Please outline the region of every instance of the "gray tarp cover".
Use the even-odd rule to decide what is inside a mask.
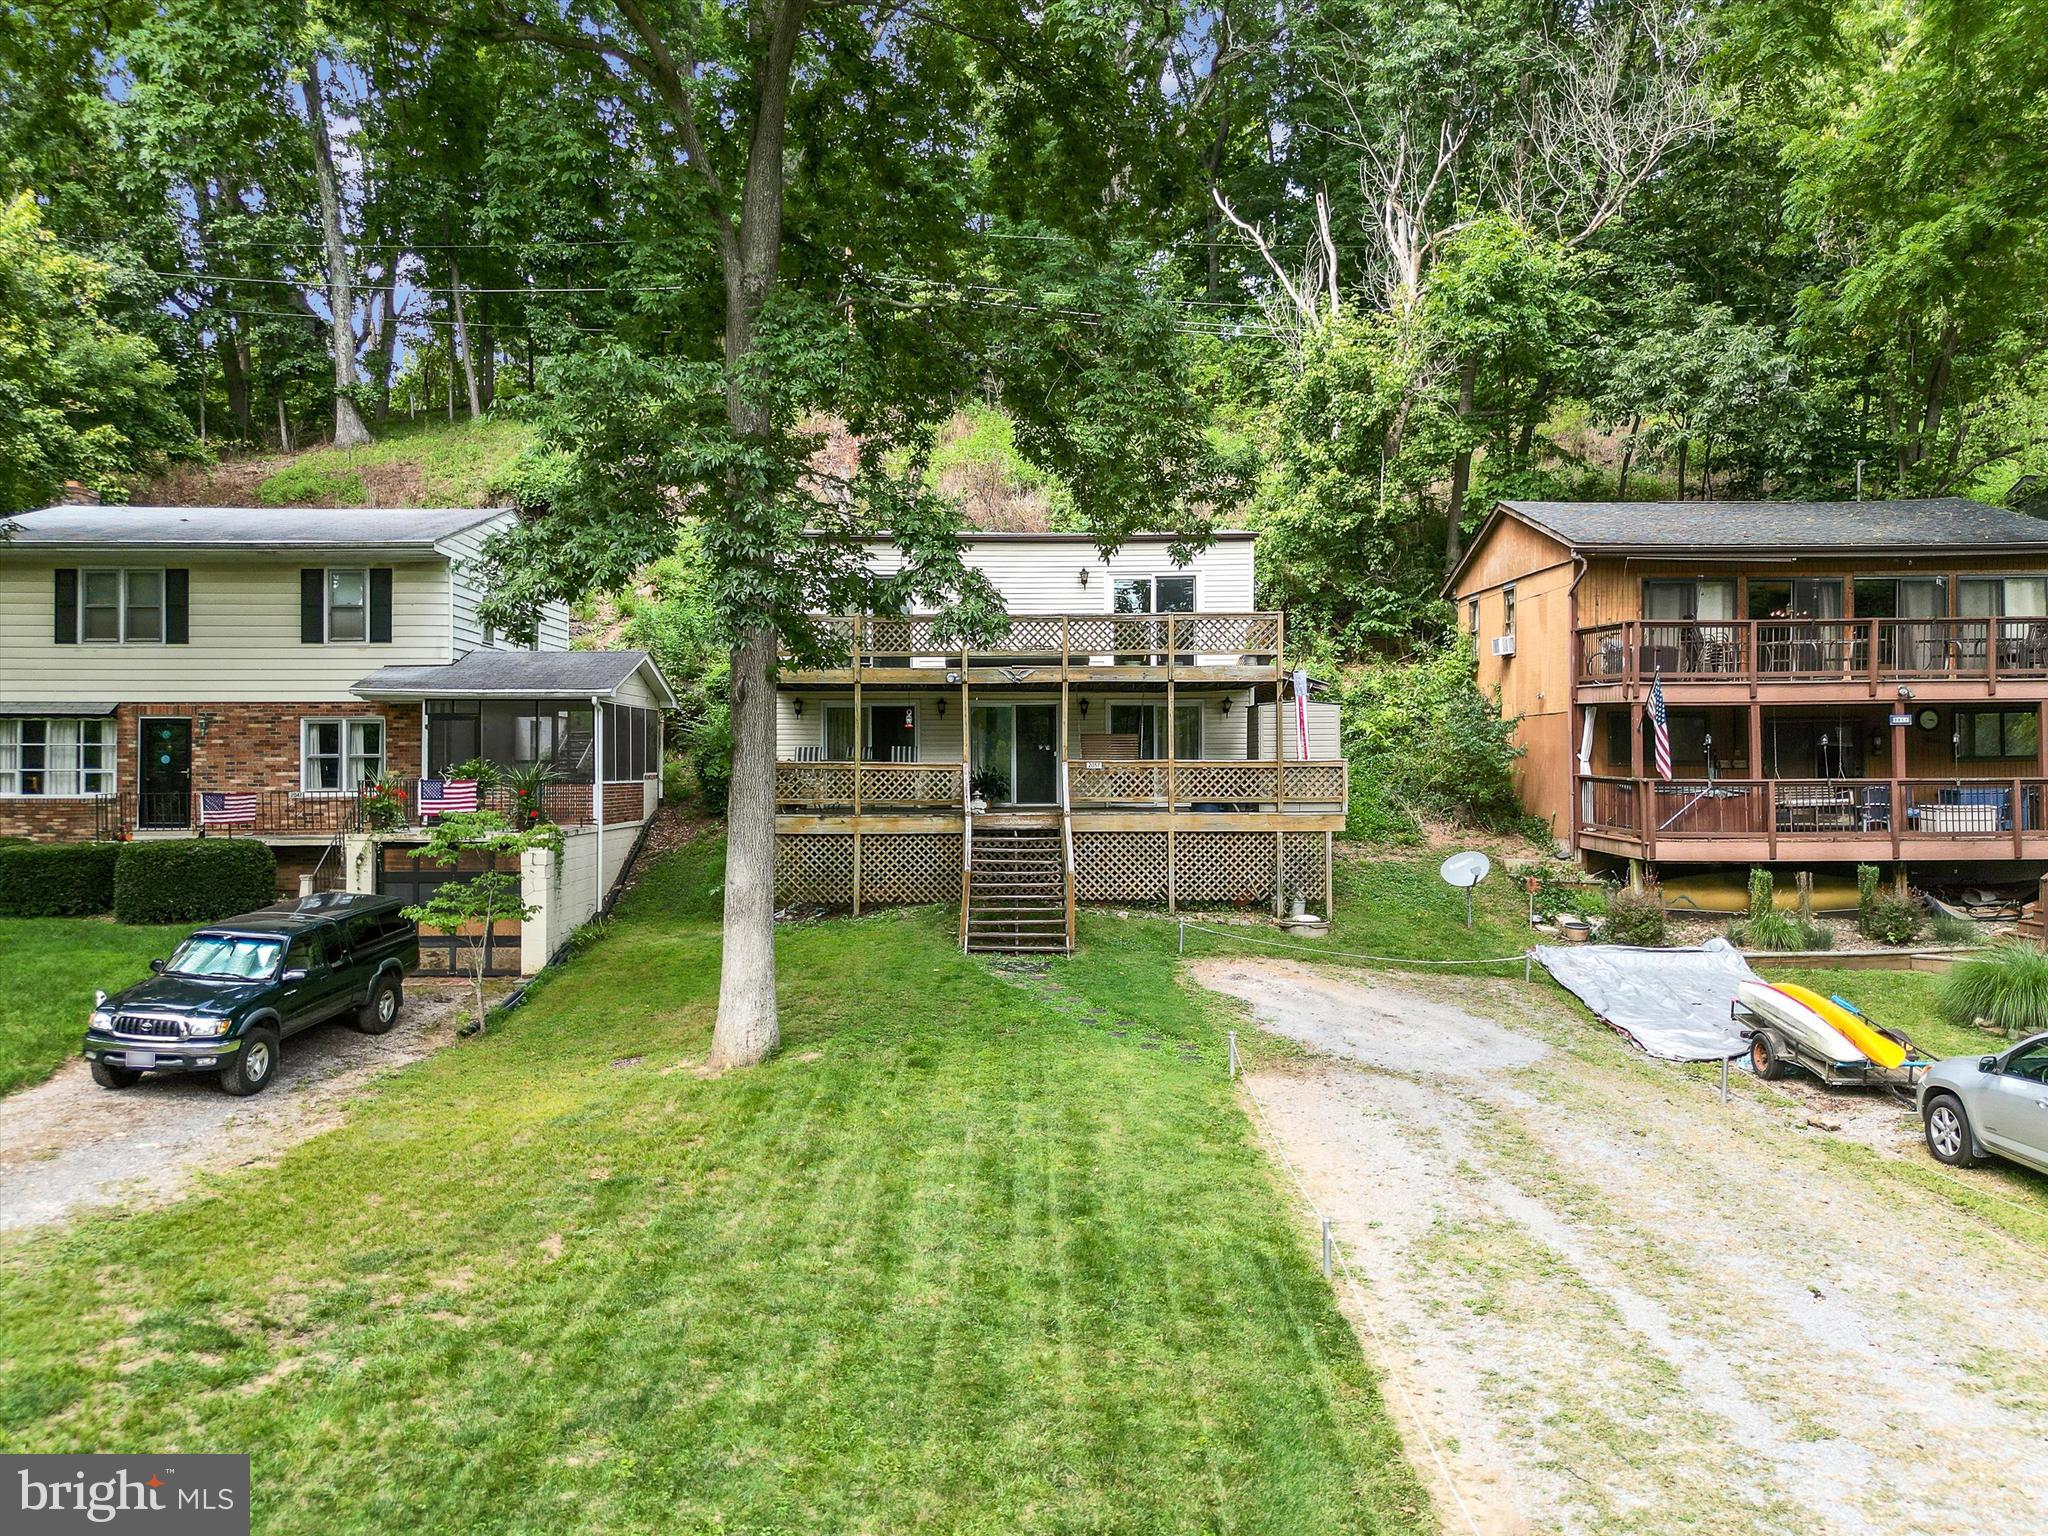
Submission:
[[[1660,949],[1602,945],[1536,947],[1535,955],[1548,972],[1604,1020],[1653,1056],[1678,1061],[1709,1061],[1742,1054],[1746,1046],[1729,1012],[1740,982],[1758,980],[1740,952],[1724,938],[1714,937],[1698,948]]]

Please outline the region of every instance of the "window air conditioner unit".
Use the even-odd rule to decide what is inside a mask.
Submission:
[[[1494,656],[1503,658],[1512,657],[1516,654],[1516,640],[1514,634],[1496,636],[1491,643],[1491,649]]]

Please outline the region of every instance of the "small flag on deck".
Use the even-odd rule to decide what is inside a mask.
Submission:
[[[201,826],[251,825],[255,823],[258,795],[253,792],[237,792],[229,793],[203,792],[201,796]]]
[[[1653,683],[1648,699],[1647,712],[1653,735],[1654,767],[1658,776],[1667,781],[1673,778],[1672,754],[1667,709],[1661,687],[1661,670],[1653,675]]]
[[[423,779],[419,786],[419,809],[422,817],[471,812],[478,808],[477,784],[475,780],[442,779]]]

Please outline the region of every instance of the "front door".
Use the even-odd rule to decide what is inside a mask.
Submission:
[[[1016,759],[1015,802],[1021,804],[1051,804],[1058,800],[1058,706],[1053,704],[1021,704],[1016,707]]]
[[[138,825],[144,828],[182,828],[190,825],[192,792],[191,755],[191,721],[181,718],[146,717],[141,720],[140,745]]]

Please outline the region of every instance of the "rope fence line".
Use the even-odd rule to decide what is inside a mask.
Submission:
[[[1335,1222],[1318,1207],[1285,1149],[1261,1100],[1245,1079],[1235,1031],[1229,1031],[1229,1071],[1253,1107],[1257,1121],[1280,1164],[1285,1169],[1300,1198],[1319,1225],[1322,1273],[1333,1280],[1333,1268],[1342,1273],[1356,1313],[1364,1322],[1384,1360],[1392,1362],[1393,1348],[1381,1331],[1335,1231]],[[1468,1532],[1480,1536],[1479,1529],[1465,1503],[1447,1463],[1420,1410],[1391,1363],[1382,1373],[1394,1386]]]
[[[1385,964],[1417,966],[1462,966],[1519,963],[1524,966],[1526,980],[1533,962],[1533,951],[1527,950],[1509,956],[1461,959],[1435,959],[1400,956],[1374,955],[1322,946],[1301,945],[1240,932],[1232,928],[1207,925],[1182,918],[1171,918],[1179,924],[1179,952],[1185,953],[1186,934],[1189,929],[1268,947],[1327,957],[1341,957]]]

